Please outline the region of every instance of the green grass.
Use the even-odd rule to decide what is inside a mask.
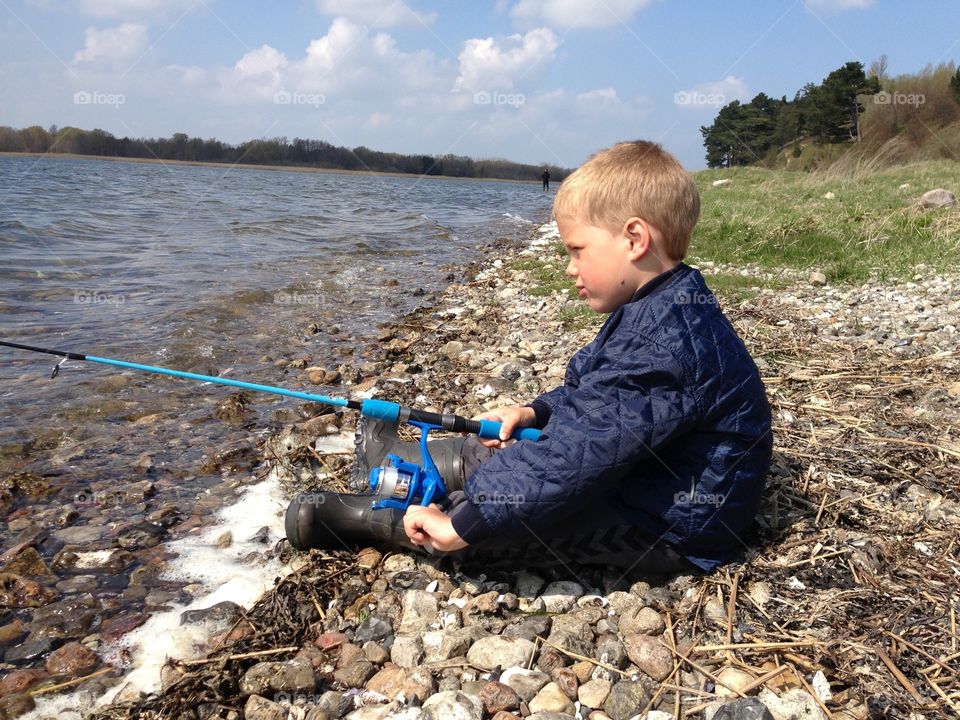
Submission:
[[[519,258],[512,264],[513,270],[526,272],[528,277],[527,292],[536,297],[547,297],[566,290],[568,297],[577,297],[574,293],[575,283],[564,271],[568,260],[562,243],[556,242],[549,253],[537,258]],[[558,313],[558,317],[561,321],[565,330],[577,330],[599,324],[604,317],[594,312],[584,303],[578,303],[572,306],[564,306]]]
[[[690,246],[690,260],[759,265],[765,268],[821,269],[831,282],[857,282],[873,277],[886,281],[911,277],[919,263],[938,270],[953,270],[960,259],[960,209],[917,210],[913,203],[926,190],[941,187],[960,193],[956,162],[932,161],[874,171],[854,168],[847,172],[820,172],[810,173],[754,168],[703,171],[695,175],[702,199],[701,217]],[[712,182],[726,177],[733,181],[728,186],[712,187]],[[832,200],[822,197],[828,192],[834,193]]]

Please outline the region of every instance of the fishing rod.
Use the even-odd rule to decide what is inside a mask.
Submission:
[[[67,360],[91,362],[203,382],[207,382],[315,402],[321,404],[355,410],[365,417],[391,423],[421,423],[447,431],[474,434],[485,439],[500,440],[501,423],[490,420],[474,420],[453,414],[437,413],[419,410],[384,400],[368,399],[360,401],[332,397],[221,377],[217,377],[61,350],[34,346],[0,340],[0,346],[63,357],[53,370],[50,379],[57,377],[60,366]],[[541,432],[533,428],[517,428],[510,437],[519,440],[537,440]]]

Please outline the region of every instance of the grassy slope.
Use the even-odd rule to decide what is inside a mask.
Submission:
[[[869,279],[894,280],[910,277],[918,263],[939,270],[955,268],[960,257],[960,211],[956,208],[940,210],[917,210],[913,202],[926,190],[940,187],[959,192],[960,165],[950,161],[933,161],[891,168],[876,172],[854,172],[843,178],[824,172],[811,174],[748,168],[702,171],[695,176],[702,195],[702,214],[691,244],[691,259],[738,264],[755,264],[766,268],[821,269],[831,282],[854,282]],[[725,178],[733,180],[728,186],[712,187],[712,181]],[[833,200],[822,197],[829,192],[835,193]]]

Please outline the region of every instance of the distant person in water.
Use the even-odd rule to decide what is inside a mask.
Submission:
[[[549,190],[550,172],[545,168],[542,175],[543,189],[545,191]]]

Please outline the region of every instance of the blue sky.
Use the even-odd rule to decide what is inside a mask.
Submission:
[[[817,82],[850,59],[868,64],[886,53],[890,75],[919,71],[925,64],[960,60],[960,2],[940,0],[912,3],[890,0],[747,0],[720,3],[707,0],[445,0],[299,0],[268,2],[214,0],[0,0],[0,125],[100,127],[119,136],[168,136],[178,132],[236,142],[258,137],[303,137],[406,153],[459,154],[576,166],[593,152],[616,141],[641,137],[658,140],[692,170],[705,166],[699,126],[711,123],[720,105],[735,99],[748,100],[758,92],[790,97],[807,82]]]

